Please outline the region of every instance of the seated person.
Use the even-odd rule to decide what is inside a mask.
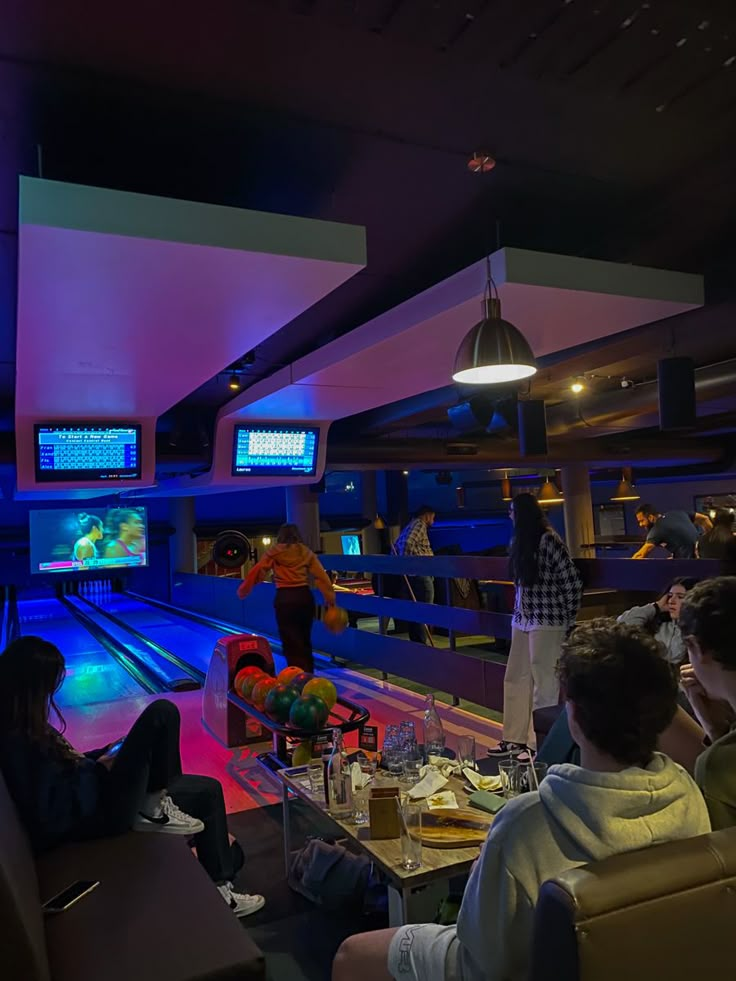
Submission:
[[[563,645],[560,673],[571,731],[580,748],[581,767],[568,764],[551,767],[539,790],[510,800],[497,816],[468,883],[456,926],[421,925],[357,935],[344,942],[333,964],[333,981],[413,981],[496,981],[526,977],[535,905],[541,883],[565,871],[619,853],[710,831],[706,805],[692,778],[679,766],[655,750],[657,739],[675,715],[677,685],[653,638],[636,628],[618,624],[606,627],[582,625]]]
[[[702,535],[696,543],[696,554],[699,559],[714,559],[732,563],[736,561],[736,537],[734,533],[734,525],[735,517],[731,510],[722,507],[716,512],[711,530]]]
[[[695,768],[695,778],[704,795],[714,830],[736,826],[736,576],[707,580],[697,585],[688,595],[682,607],[680,624],[691,664],[681,670],[681,679],[696,715],[712,744],[698,758]]]
[[[66,842],[120,834],[131,830],[193,837],[201,864],[217,884],[221,895],[237,916],[246,916],[264,906],[264,897],[235,893],[231,881],[243,865],[242,849],[228,837],[223,793],[219,782],[209,777],[182,775],[179,745],[180,715],[174,703],[162,699],[149,704],[120,745],[84,754],[77,752],[61,735],[66,724],[53,698],[65,678],[65,661],[59,649],[42,638],[28,636],[13,641],[0,656],[0,769],[36,852]],[[60,723],[61,731],[49,723],[52,711]]]
[[[687,660],[687,654],[678,624],[680,608],[685,595],[697,583],[696,579],[689,577],[678,577],[668,586],[653,603],[632,608],[618,617],[618,622],[639,626],[651,632],[664,647],[666,659],[672,664],[678,667]]]

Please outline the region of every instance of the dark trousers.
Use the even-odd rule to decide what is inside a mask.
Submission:
[[[434,579],[431,577],[414,576],[409,578],[409,583],[414,594],[414,597],[417,603],[434,603]],[[408,632],[410,640],[420,643],[427,644],[429,640],[427,628],[424,624],[418,623],[410,623]],[[407,591],[409,598],[411,598],[411,594]]]
[[[98,832],[102,835],[121,834],[130,829],[139,811],[145,793],[167,790],[174,801],[184,812],[203,821],[205,829],[194,837],[199,860],[212,879],[218,883],[234,879],[243,864],[243,855],[240,845],[229,843],[224,796],[219,781],[205,776],[182,775],[180,751],[180,713],[172,702],[161,699],[150,704],[132,726],[102,783]],[[98,751],[87,754],[94,758],[99,755]]]
[[[298,666],[306,671],[312,672],[314,668],[311,634],[315,611],[315,605],[311,590],[306,587],[277,588],[274,604],[275,614],[284,656],[288,665]]]
[[[131,827],[146,793],[167,789],[175,779],[181,776],[180,739],[180,716],[177,707],[171,702],[161,699],[150,704],[138,718],[125,738],[103,782],[100,803],[100,816],[105,834],[121,833]]]

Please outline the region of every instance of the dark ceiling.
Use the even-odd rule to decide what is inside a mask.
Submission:
[[[495,242],[497,221],[505,244],[707,273],[710,296],[729,291],[736,188],[736,7],[731,0],[524,0],[213,0],[204,6],[169,2],[91,5],[85,0],[5,0],[0,50],[0,397],[7,429],[12,428],[17,173],[367,225],[368,268],[262,345],[245,375],[246,385],[477,259]],[[163,431],[184,411],[209,419],[229,396],[224,375],[207,383],[161,422]],[[494,172],[482,178],[467,173],[466,159],[476,147],[487,148],[499,160]],[[736,355],[728,330],[698,363]],[[650,378],[653,363],[644,346],[631,370]]]

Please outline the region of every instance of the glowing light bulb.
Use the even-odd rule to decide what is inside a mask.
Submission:
[[[584,391],[585,386],[581,381],[576,381],[571,384],[570,389],[574,394],[579,394]]]

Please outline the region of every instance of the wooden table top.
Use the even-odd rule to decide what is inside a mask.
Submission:
[[[371,841],[369,825],[357,827],[352,823],[336,819],[327,812],[323,795],[315,795],[310,791],[306,767],[284,768],[275,774],[295,795],[339,826],[347,837],[358,843],[360,847],[393,882],[398,888],[403,889],[440,879],[445,879],[467,872],[480,854],[480,846],[457,848],[435,848],[422,845],[422,867],[413,871],[404,870],[401,864],[401,847],[399,838]],[[453,790],[460,808],[469,807],[468,794],[464,788],[464,782],[453,776],[442,790]],[[490,828],[494,816],[474,808],[474,814]]]

